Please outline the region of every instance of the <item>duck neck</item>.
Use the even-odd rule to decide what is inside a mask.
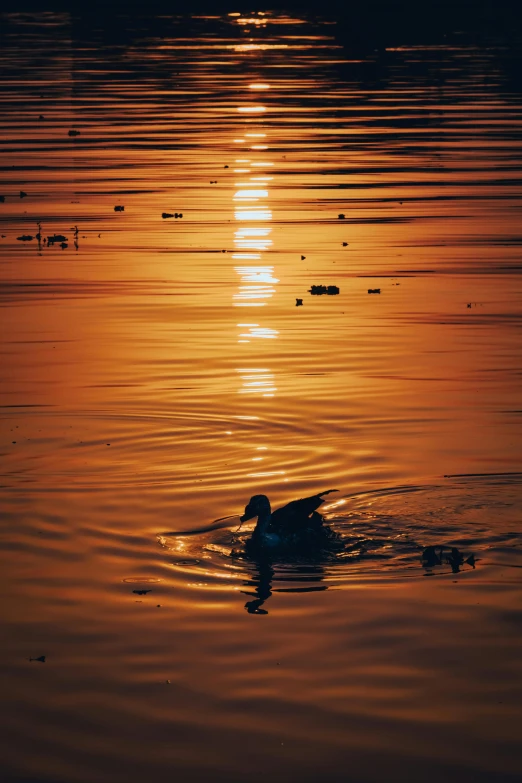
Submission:
[[[258,520],[254,532],[255,535],[261,537],[266,535],[271,519],[271,509],[269,503],[267,508],[262,510],[258,515]]]

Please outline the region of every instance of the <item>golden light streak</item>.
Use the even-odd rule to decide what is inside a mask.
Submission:
[[[241,113],[262,113],[266,111],[266,107],[261,105],[257,106],[252,106],[238,107],[237,111]]]

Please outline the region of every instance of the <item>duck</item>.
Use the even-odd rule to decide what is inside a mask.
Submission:
[[[295,500],[276,510],[272,513],[270,501],[266,495],[261,494],[252,496],[246,506],[244,513],[240,518],[240,524],[257,517],[257,522],[252,535],[247,544],[248,550],[272,550],[283,547],[298,548],[304,545],[312,546],[319,543],[328,529],[323,527],[324,518],[317,510],[325,501],[324,496],[338,490],[331,489],[312,496]]]

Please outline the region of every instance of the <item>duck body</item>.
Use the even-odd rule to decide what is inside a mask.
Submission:
[[[337,490],[328,490],[313,496],[292,501],[272,513],[269,499],[264,495],[254,495],[245,508],[245,512],[240,518],[241,522],[257,517],[257,523],[251,538],[247,544],[247,549],[251,551],[284,549],[293,550],[309,547],[316,548],[328,538],[331,531],[323,526],[323,516],[316,511],[324,502],[324,496]]]

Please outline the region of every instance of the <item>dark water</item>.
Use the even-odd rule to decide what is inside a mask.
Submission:
[[[522,321],[520,44],[515,30],[438,28],[422,37],[381,24],[378,36],[344,18],[294,11],[239,15],[220,13],[92,16],[61,12],[8,12],[0,16],[1,117],[0,290],[1,304],[0,469],[4,590],[2,780],[47,783],[163,781],[419,781],[515,781],[520,774],[520,674],[522,458],[520,342]],[[343,545],[321,553],[256,562],[243,554],[251,526],[238,530],[239,516],[251,494],[266,493],[274,506],[335,486],[323,512]],[[440,543],[475,557],[475,564],[422,566],[422,550]],[[311,296],[311,285],[338,286],[339,295]],[[220,518],[224,522],[203,535],[179,536]]]

